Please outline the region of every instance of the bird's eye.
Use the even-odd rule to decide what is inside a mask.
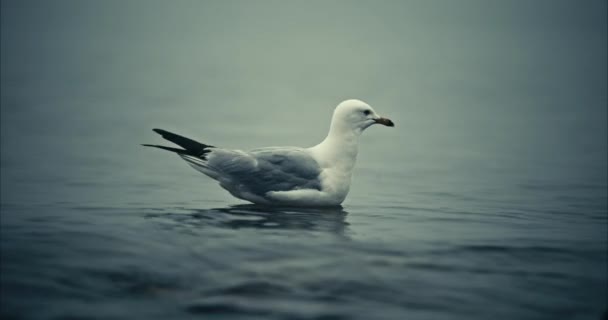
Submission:
[[[366,114],[366,116],[370,114],[372,112],[369,110],[364,110],[363,112],[365,116]]]

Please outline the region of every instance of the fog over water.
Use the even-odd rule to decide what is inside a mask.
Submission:
[[[607,177],[607,9],[607,1],[440,1],[0,1],[0,91],[1,315],[21,319],[58,319],[62,317],[168,319],[206,316],[219,318],[334,319],[598,319],[606,311],[608,230]],[[362,99],[395,122],[396,128],[374,126],[363,133],[351,191],[342,208],[327,211],[249,207],[169,153],[141,148],[140,143],[161,143],[152,128],[167,129],[216,146],[246,150],[266,146],[313,146],[325,138],[334,106],[348,98]]]

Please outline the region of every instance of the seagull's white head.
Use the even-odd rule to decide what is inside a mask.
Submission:
[[[363,101],[355,99],[350,99],[342,102],[337,106],[334,112],[331,125],[331,130],[346,131],[352,131],[360,134],[365,129],[374,124],[381,124],[386,126],[393,127],[394,123],[390,119],[379,116],[374,110],[373,108]]]

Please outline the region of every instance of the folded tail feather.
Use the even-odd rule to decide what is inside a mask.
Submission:
[[[186,150],[177,148],[168,147],[159,145],[146,144],[142,144],[142,146],[153,147],[157,148],[174,152],[178,154],[190,155],[188,154],[190,153]]]
[[[205,159],[205,155],[210,152],[209,148],[214,148],[214,146],[204,144],[182,136],[160,129],[153,129],[153,131],[161,135],[165,139],[178,145],[184,149],[175,148],[162,146],[158,145],[144,144],[142,145],[145,146],[154,147],[170,151],[175,152],[181,155],[188,155]]]

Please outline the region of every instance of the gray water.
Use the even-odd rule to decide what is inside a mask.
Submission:
[[[606,312],[608,231],[607,186],[606,1],[336,1],[296,2],[274,1],[1,1],[1,128],[0,313],[3,319],[599,319]],[[351,191],[341,209],[272,208],[249,205],[230,196],[215,183],[167,152],[143,148],[138,144],[162,142],[151,130],[158,126],[216,146],[241,149],[280,145],[311,146],[324,139],[334,105],[347,98],[361,98],[397,124],[395,128],[373,126],[363,134]]]

